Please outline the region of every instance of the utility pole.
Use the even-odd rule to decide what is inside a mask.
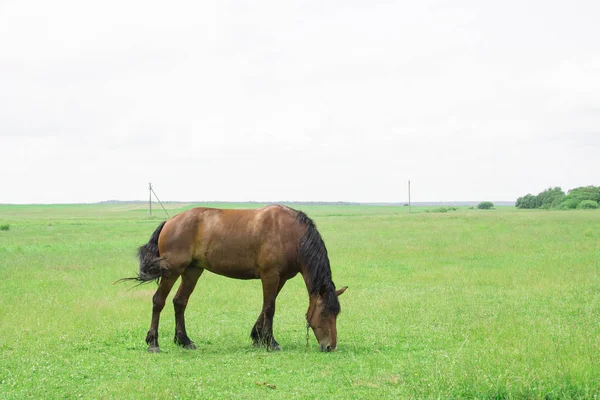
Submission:
[[[152,188],[152,184],[150,182],[149,185],[149,218],[153,217],[152,216],[152,192],[153,192]]]
[[[170,218],[169,214],[160,200],[153,189],[152,185],[153,184],[149,183],[149,216],[151,219],[152,215],[152,198],[153,194],[154,196],[164,211],[166,215]]]
[[[408,181],[408,201],[409,213],[411,213],[411,202],[410,185],[410,178]]]

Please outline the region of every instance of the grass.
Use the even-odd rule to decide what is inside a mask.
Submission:
[[[198,351],[187,351],[173,345],[174,319],[170,302],[163,312],[160,329],[162,354],[147,354],[144,339],[150,320],[153,284],[132,289],[111,282],[136,272],[135,247],[145,243],[161,218],[148,219],[142,205],[63,205],[55,206],[0,206],[0,222],[10,224],[10,230],[0,233],[0,398],[420,398],[592,398],[600,396],[600,211],[525,211],[502,207],[489,211],[461,209],[448,213],[425,212],[432,209],[399,207],[327,206],[302,207],[318,225],[328,247],[335,284],[350,286],[340,300],[343,311],[338,320],[339,347],[334,354],[319,353],[312,331],[307,349],[304,315],[309,301],[301,277],[289,281],[278,299],[274,330],[283,352],[275,353],[253,348],[248,335],[261,307],[260,281],[236,281],[205,272],[191,298],[187,313],[188,334],[198,344]],[[193,205],[168,205],[171,215]]]

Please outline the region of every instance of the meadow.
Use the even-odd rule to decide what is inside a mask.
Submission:
[[[517,210],[509,206],[486,211],[463,208],[441,214],[424,208],[381,206],[297,206],[314,219],[328,247],[335,285],[350,287],[340,299],[342,311],[338,319],[338,351],[321,354],[311,331],[307,348],[305,322],[308,297],[301,277],[289,281],[278,298],[274,332],[283,350],[275,353],[252,347],[249,334],[261,308],[261,282],[234,280],[206,273],[201,278],[187,308],[187,331],[199,350],[184,350],[173,343],[174,323],[171,293],[160,324],[161,354],[148,354],[144,340],[150,321],[154,283],[134,288],[112,282],[137,272],[136,248],[147,240],[163,217],[158,209],[151,220],[144,205],[0,205],[0,238],[0,399],[47,398],[183,398],[287,399],[288,398],[599,398],[600,387],[600,211],[561,211]],[[170,215],[188,208],[193,204],[169,204]]]

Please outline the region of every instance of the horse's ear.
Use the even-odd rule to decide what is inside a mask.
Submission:
[[[336,295],[339,296],[345,292],[348,287],[349,286],[345,286],[340,289],[336,290]]]

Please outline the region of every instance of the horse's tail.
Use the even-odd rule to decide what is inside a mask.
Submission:
[[[159,254],[158,243],[158,239],[166,221],[163,221],[155,230],[149,239],[148,243],[138,248],[139,268],[139,272],[137,277],[123,278],[114,283],[125,281],[136,281],[142,284],[154,280],[158,283],[161,277],[168,266],[167,262]]]

